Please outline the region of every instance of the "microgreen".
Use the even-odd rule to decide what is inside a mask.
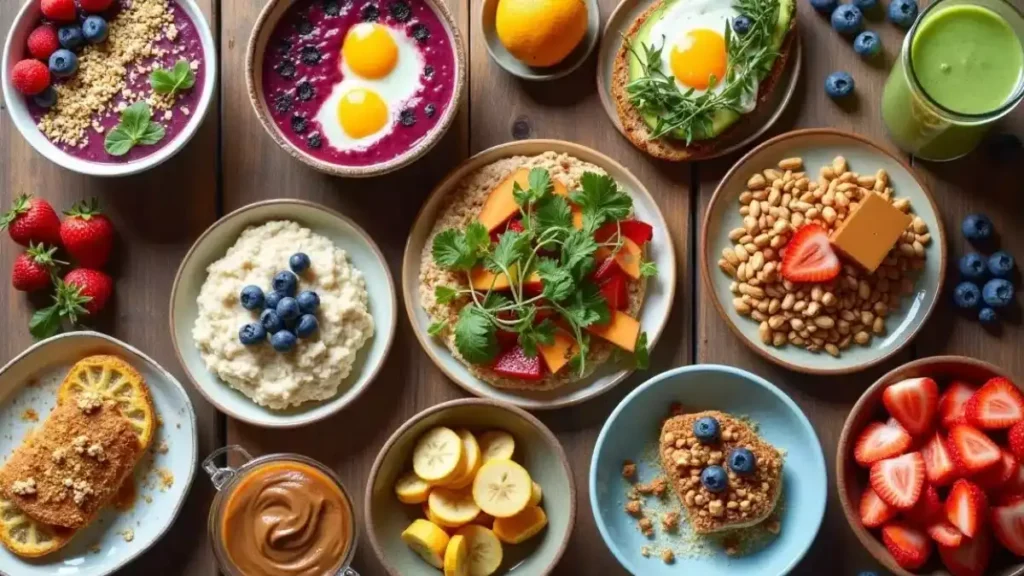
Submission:
[[[116,156],[122,156],[132,149],[135,145],[154,145],[164,137],[165,131],[163,127],[151,120],[152,115],[149,105],[142,100],[133,104],[122,111],[120,123],[107,134],[105,141],[105,150],[110,154]]]
[[[173,96],[175,93],[190,89],[192,88],[195,82],[195,76],[188,61],[184,59],[179,59],[173,67],[168,69],[158,68],[152,71],[150,75],[150,83],[153,90],[160,94],[168,94]]]

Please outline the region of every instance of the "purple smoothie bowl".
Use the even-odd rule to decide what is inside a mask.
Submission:
[[[272,139],[293,157],[322,172],[342,177],[371,177],[399,169],[421,157],[439,141],[452,123],[461,100],[465,79],[465,59],[461,39],[454,18],[441,0],[403,0],[411,10],[398,20],[391,9],[392,0],[271,0],[261,12],[248,43],[246,69],[249,97],[258,118]],[[340,68],[340,50],[345,34],[351,26],[363,20],[362,11],[367,4],[375,8],[374,20],[394,30],[404,29],[411,39],[422,33],[427,39],[417,45],[425,67],[420,79],[421,86],[413,97],[403,104],[402,112],[415,118],[406,125],[393,115],[389,133],[365,149],[344,151],[331,146],[315,117],[334,86],[344,78]],[[317,58],[308,61],[302,54],[316,46]],[[292,66],[287,75],[280,74],[282,63]],[[295,129],[295,119],[301,119],[299,129]],[[300,96],[299,84],[307,91]]]

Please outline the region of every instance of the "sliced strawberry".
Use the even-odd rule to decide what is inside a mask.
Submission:
[[[977,474],[972,478],[979,486],[988,491],[997,491],[1003,488],[1017,473],[1020,467],[1017,457],[1003,448],[1000,460],[994,465]]]
[[[898,514],[898,510],[885,503],[870,486],[867,486],[862,494],[859,506],[860,519],[864,526],[870,528],[876,528],[881,526],[893,518]]]
[[[965,413],[966,404],[976,391],[975,388],[961,381],[954,381],[945,391],[940,397],[938,407],[938,412],[941,425],[947,429],[960,424],[967,424]]]
[[[983,531],[972,539],[963,539],[960,545],[956,547],[939,546],[938,551],[940,558],[945,566],[953,576],[984,576],[988,566],[992,551],[992,541],[988,531]]]
[[[1024,421],[1014,424],[1009,430],[1007,438],[1010,449],[1019,460],[1024,460]]]
[[[808,224],[801,227],[786,245],[786,250],[782,260],[781,273],[784,278],[792,282],[827,282],[837,277],[841,269],[841,262],[831,247],[827,231],[818,224]]]
[[[965,407],[966,417],[971,424],[983,429],[1002,429],[1009,428],[1018,422],[1024,420],[1024,395],[1010,380],[1003,378],[992,378],[975,393],[968,401]]]
[[[988,512],[988,498],[978,485],[968,480],[958,479],[953,485],[945,503],[946,519],[967,537],[972,538],[978,534],[987,518]]]
[[[882,397],[883,403],[891,415],[898,420],[909,433],[914,436],[920,436],[930,431],[934,423],[938,402],[938,386],[932,378],[913,378],[901,381],[886,388]]]
[[[955,465],[966,474],[973,474],[981,471],[1001,460],[1002,453],[999,447],[982,432],[969,426],[959,425],[952,428],[949,433],[948,446]]]
[[[1002,492],[1006,494],[1024,494],[1024,461],[1018,460],[1018,465],[1013,474],[1004,486]]]
[[[628,238],[638,245],[642,246],[648,242],[653,238],[653,228],[650,224],[637,220],[622,220],[618,222],[611,222],[600,227],[595,234],[595,238],[600,242],[606,241],[615,236],[617,229],[624,237]]]
[[[940,546],[949,547],[956,547],[962,544],[963,539],[963,535],[955,526],[944,520],[940,520],[928,527],[927,531],[930,537],[937,542]]]
[[[945,486],[949,484],[959,476],[959,472],[951,455],[945,440],[940,432],[935,432],[931,438],[920,449],[925,465],[927,479],[929,483],[939,486]]]
[[[873,464],[870,471],[869,480],[871,486],[881,499],[891,506],[901,510],[909,510],[917,503],[923,488],[925,477],[924,461],[919,452],[912,452],[905,455],[880,461]]]
[[[997,506],[992,509],[991,518],[995,536],[1004,547],[1017,556],[1024,556],[1024,497],[1018,497],[1011,500],[1004,505]]]
[[[623,273],[612,277],[600,285],[600,291],[602,295],[608,303],[609,310],[624,310],[628,308],[629,304],[629,297],[626,277]]]
[[[866,426],[857,440],[854,451],[854,458],[860,466],[868,467],[875,462],[903,454],[910,446],[912,438],[902,427],[889,425],[876,422],[872,422]]]
[[[499,354],[492,368],[496,373],[509,378],[535,381],[542,379],[544,374],[541,359],[539,354],[532,358],[528,357],[521,346],[516,345]]]
[[[918,527],[927,527],[932,525],[942,518],[943,514],[943,505],[940,499],[937,491],[933,486],[926,484],[916,504],[911,509],[906,511],[904,515],[907,521]]]
[[[924,532],[899,522],[893,522],[882,528],[882,538],[886,547],[898,565],[909,570],[915,570],[925,564],[929,558],[932,550],[932,541]]]
[[[500,225],[496,230],[491,231],[490,236],[492,243],[498,242],[502,234],[508,231],[519,232],[523,232],[524,228],[520,219],[516,218],[508,221],[503,229]]]

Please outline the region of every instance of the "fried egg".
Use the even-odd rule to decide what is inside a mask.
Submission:
[[[365,149],[391,132],[397,124],[399,114],[420,89],[424,60],[413,41],[403,32],[379,23],[363,22],[350,27],[343,41],[340,60],[342,80],[335,84],[315,116],[329,144],[340,150],[354,150]]]

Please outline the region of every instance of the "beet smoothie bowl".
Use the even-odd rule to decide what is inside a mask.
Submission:
[[[17,15],[5,43],[1,67],[3,96],[15,126],[32,147],[51,161],[77,173],[100,176],[119,176],[142,172],[167,160],[185,145],[199,127],[212,99],[215,83],[215,46],[208,24],[193,0],[29,0]]]
[[[465,79],[465,60],[461,39],[451,14],[442,0],[271,0],[260,14],[249,40],[246,69],[250,100],[259,119],[272,138],[292,156],[318,170],[335,176],[370,177],[399,169],[425,154],[448,129],[458,108]]]

